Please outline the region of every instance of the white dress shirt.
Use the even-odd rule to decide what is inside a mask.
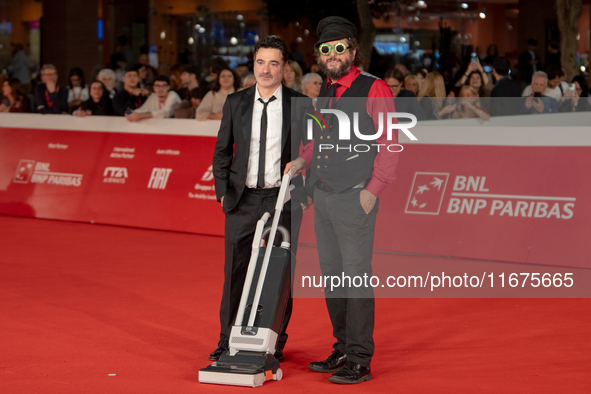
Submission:
[[[267,132],[266,145],[265,168],[265,188],[280,187],[281,173],[281,156],[282,134],[283,119],[282,102],[282,87],[281,83],[273,95],[277,98],[267,105]],[[257,87],[255,90],[255,94],[252,119],[252,129],[250,143],[250,148],[246,182],[246,187],[253,188],[257,187],[259,161],[259,152],[261,121],[264,105],[259,101],[260,95]]]
[[[154,118],[172,118],[174,115],[174,113],[180,104],[181,100],[177,93],[173,91],[169,91],[167,98],[164,104],[160,104],[159,99],[156,93],[152,93],[148,98],[144,104],[138,108],[135,112],[140,113],[146,113],[150,112]]]

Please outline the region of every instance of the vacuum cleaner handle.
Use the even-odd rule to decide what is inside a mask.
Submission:
[[[268,241],[260,273],[250,314],[248,322],[248,326],[252,327],[253,326],[261,296],[262,291],[274,242],[275,237],[279,223],[280,216],[283,209],[284,204],[290,200],[290,187],[291,173],[287,173],[282,177],[281,186],[277,200],[275,211]]]
[[[267,211],[257,222],[257,226],[255,232],[252,245],[252,250],[244,285],[241,297],[237,314],[236,313],[235,325],[242,325],[242,321],[246,306],[248,296],[252,283],[260,248],[263,244],[264,232],[265,232],[264,227],[266,223],[271,216]]]
[[[290,234],[288,229],[287,229],[283,226],[279,225],[277,229],[280,233],[281,233],[282,237],[281,247],[285,249],[290,249]],[[262,238],[264,239],[267,235],[269,235],[271,231],[271,227],[266,227],[268,228],[265,228],[262,234]]]

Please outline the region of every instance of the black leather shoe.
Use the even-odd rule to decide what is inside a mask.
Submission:
[[[345,366],[340,369],[329,377],[329,381],[333,383],[342,384],[356,384],[364,381],[368,381],[372,379],[371,371],[370,367],[365,367],[360,364],[356,363],[352,361],[348,361]]]
[[[335,349],[329,357],[324,361],[318,361],[310,363],[308,367],[311,371],[323,373],[336,372],[346,364],[347,360],[347,356],[339,351]]]
[[[229,349],[228,344],[229,346],[228,340],[220,340],[219,344],[218,342],[218,346],[209,356],[209,360],[214,361],[220,360],[219,359],[223,352],[228,350]]]
[[[275,353],[274,356],[279,362],[284,362],[284,357],[282,349],[277,348]]]

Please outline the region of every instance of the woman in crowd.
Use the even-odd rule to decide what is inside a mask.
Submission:
[[[322,79],[319,74],[315,73],[308,73],[302,78],[301,85],[301,92],[311,98],[317,98],[320,92],[322,81]]]
[[[421,81],[418,77],[417,75],[410,75],[405,78],[405,89],[406,89],[410,91],[418,97],[419,94],[421,89]]]
[[[102,82],[109,94],[109,98],[113,98],[116,92],[115,86],[116,84],[116,79],[115,72],[110,69],[103,69],[99,71],[97,76],[97,80]]]
[[[82,102],[89,99],[89,93],[88,88],[86,85],[83,70],[79,67],[73,67],[69,73],[69,84],[68,103],[70,111],[72,112],[80,106]]]
[[[16,78],[9,78],[2,83],[2,102],[0,105],[0,112],[30,112],[30,104],[29,100],[22,89],[20,81]]]
[[[245,89],[250,87],[256,84],[256,77],[254,76],[255,75],[250,73],[246,75],[245,75],[243,79],[243,84],[242,89]]]
[[[200,121],[204,121],[208,119],[215,119],[220,120],[222,117],[222,111],[224,103],[228,95],[240,89],[241,83],[240,79],[234,71],[228,68],[223,68],[217,75],[212,90],[206,94],[196,111],[196,119]]]
[[[183,72],[183,65],[179,63],[173,65],[168,73],[168,77],[170,80],[170,90],[175,90],[175,91],[181,88],[182,84],[183,84],[181,80],[181,75]]]
[[[463,85],[467,85],[471,86],[477,90],[480,97],[489,97],[492,90],[492,86],[486,86],[489,84],[489,80],[488,76],[484,72],[481,65],[477,58],[477,62],[470,62],[466,70],[462,76],[457,82],[455,86],[459,87]]]
[[[72,114],[81,117],[92,115],[96,115],[109,116],[113,115],[113,108],[111,99],[110,99],[108,91],[102,82],[98,81],[93,81],[90,85],[90,98],[82,103],[81,106]]]
[[[477,90],[473,86],[464,85],[460,90],[459,95],[460,99],[455,111],[452,114],[451,118],[479,118],[485,120],[489,120],[491,115],[481,106]]]
[[[419,121],[426,120],[426,116],[423,108],[418,101],[415,94],[409,90],[405,89],[405,78],[403,73],[398,69],[388,69],[384,76],[384,80],[391,90],[394,98],[396,112],[402,112],[414,114]]]
[[[437,72],[431,72],[426,77],[421,90],[419,94],[420,102],[424,110],[428,120],[440,119],[445,118],[449,118],[449,114],[456,109],[456,104],[444,105],[446,94],[445,86],[443,76]]]
[[[575,76],[572,81],[575,88],[574,90],[568,89],[559,102],[559,112],[585,112],[591,110],[589,99],[589,90],[585,76]]]
[[[301,93],[301,82],[303,74],[301,68],[297,62],[289,60],[287,64],[284,69],[284,73],[283,84],[288,87]]]

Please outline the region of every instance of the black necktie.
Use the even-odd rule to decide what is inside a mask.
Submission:
[[[267,120],[267,105],[276,99],[276,96],[271,96],[266,102],[261,98],[257,99],[262,103],[264,107],[262,112],[261,123],[260,135],[259,154],[259,164],[257,186],[259,188],[264,188],[265,184],[264,173],[265,175],[265,164],[266,142],[268,121]]]
[[[336,103],[336,92],[337,84],[335,83],[331,83],[328,90],[328,97],[330,97],[329,102],[329,108],[333,107],[332,106],[333,100],[334,97]]]

